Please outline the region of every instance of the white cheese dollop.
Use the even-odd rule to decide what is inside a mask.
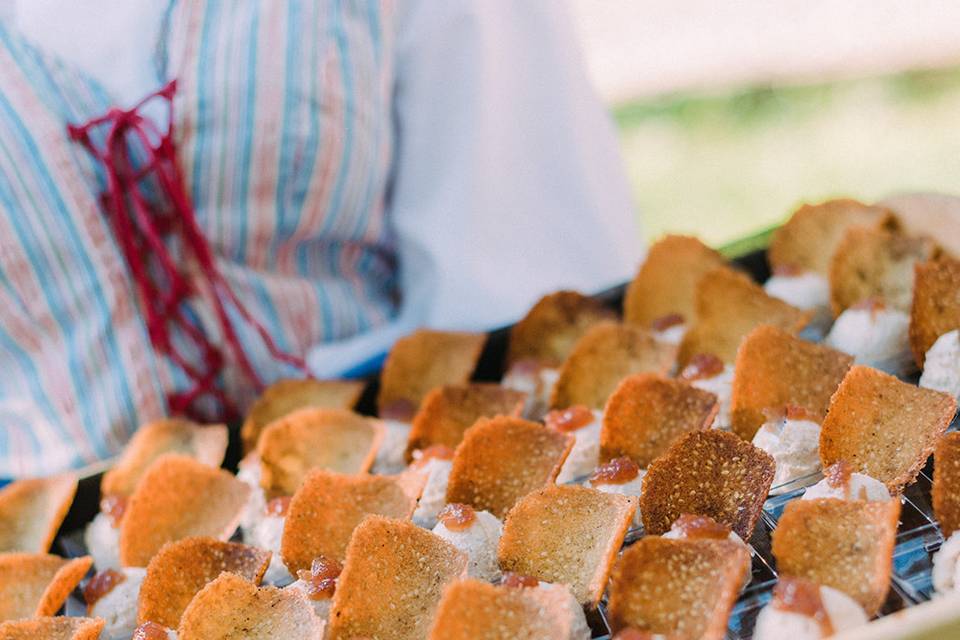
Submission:
[[[437,515],[446,503],[446,491],[452,464],[451,460],[433,457],[427,460],[416,471],[427,476],[425,485],[412,519],[414,523],[423,528],[432,529],[437,523]]]
[[[535,587],[523,587],[526,594],[542,602],[545,610],[554,612],[558,615],[568,619],[569,637],[557,640],[589,640],[591,636],[590,628],[586,620],[584,609],[578,602],[567,585],[542,582]]]
[[[637,477],[623,483],[605,483],[601,482],[595,483],[589,479],[585,482],[585,486],[595,489],[602,492],[621,495],[638,498],[638,506],[642,488],[643,479],[646,473],[646,469],[639,469]],[[642,525],[642,517],[639,505],[634,515],[633,522],[634,528]]]
[[[814,485],[806,489],[801,499],[811,499],[832,498],[846,500],[860,500],[881,502],[891,500],[890,493],[884,484],[868,475],[856,472],[852,472],[847,483],[841,486],[833,486],[828,478],[824,478]]]
[[[824,637],[820,623],[812,617],[778,608],[774,602],[765,606],[758,616],[753,635],[754,640],[818,640]],[[857,602],[842,592],[827,586],[820,586],[820,597],[834,633],[845,631],[865,624],[868,620],[866,614]]]
[[[932,578],[934,588],[938,594],[945,594],[960,590],[960,552],[960,531],[953,533],[942,545],[940,549],[934,556]]]
[[[501,385],[506,388],[526,393],[527,397],[523,413],[526,418],[532,420],[539,420],[549,409],[550,399],[553,389],[559,377],[559,369],[537,365],[528,361],[521,361],[516,363],[510,368],[501,381]]]
[[[783,418],[764,423],[757,431],[752,441],[753,445],[763,450],[772,456],[776,463],[776,470],[770,493],[774,495],[797,488],[789,484],[816,473],[820,468],[819,447],[820,425],[813,421]]]
[[[137,626],[138,597],[141,584],[146,574],[146,568],[127,567],[120,570],[124,576],[124,580],[115,585],[110,591],[97,601],[89,612],[89,616],[103,618],[105,622],[102,636],[103,640],[126,640],[131,637]]]
[[[575,438],[574,444],[556,479],[556,484],[564,484],[584,477],[593,472],[598,462],[600,443],[600,434],[602,422],[602,411],[592,410],[593,420],[587,424],[574,430],[565,432]]]
[[[280,553],[285,517],[264,513],[251,532],[251,539],[244,538],[245,542],[259,548],[272,551],[270,564],[263,578],[263,582],[275,585],[283,585],[289,583],[294,579],[283,562]]]
[[[111,517],[100,511],[87,526],[84,533],[84,540],[88,553],[92,556],[96,571],[120,568],[119,551],[119,528],[114,527]]]
[[[730,415],[730,408],[734,370],[733,365],[725,364],[723,372],[711,377],[695,379],[690,382],[694,387],[713,393],[718,398],[719,410],[711,426],[720,429],[728,430],[731,424]]]
[[[940,336],[926,353],[923,371],[919,381],[919,386],[947,393],[960,401],[960,330],[954,330]]]
[[[901,311],[880,307],[865,308],[853,307],[842,312],[835,322],[825,340],[829,346],[854,356],[856,363],[873,367],[894,375],[907,375],[916,369],[909,343],[909,316]]]
[[[384,435],[379,448],[371,471],[375,474],[386,475],[394,475],[404,470],[406,466],[405,455],[411,425],[407,422],[389,419],[383,419],[378,422],[384,427]]]
[[[433,533],[444,539],[463,552],[468,556],[468,576],[492,582],[498,579],[501,575],[497,559],[498,548],[503,526],[499,519],[486,511],[476,511],[474,519],[466,529],[456,531],[448,529],[441,520],[433,529]]]

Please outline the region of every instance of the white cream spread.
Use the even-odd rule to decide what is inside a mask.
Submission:
[[[770,493],[774,495],[797,488],[796,481],[812,475],[820,470],[819,445],[820,425],[809,420],[782,418],[764,423],[757,431],[752,441],[753,445],[763,450],[772,456],[776,463],[776,470]]]
[[[801,499],[809,499],[832,498],[847,500],[861,500],[881,502],[891,499],[890,493],[884,484],[868,475],[852,471],[847,482],[840,486],[833,486],[828,478],[824,478],[814,485],[806,489]]]
[[[592,410],[593,420],[587,424],[574,430],[564,432],[575,437],[575,442],[556,479],[556,484],[563,484],[579,479],[592,473],[598,462],[600,442],[600,433],[602,422],[602,411]]]
[[[758,616],[753,635],[754,640],[818,640],[824,637],[820,622],[809,616],[797,612],[782,610],[772,603],[765,606]],[[827,586],[820,586],[820,597],[830,625],[836,634],[865,624],[868,620],[866,614],[857,602],[842,592]]]
[[[542,602],[545,610],[554,612],[568,619],[570,632],[568,638],[557,640],[589,640],[592,636],[585,616],[584,609],[578,602],[567,585],[543,582],[539,582],[537,587],[524,587],[524,593]]]
[[[380,423],[384,428],[384,435],[379,448],[371,471],[376,474],[385,475],[394,475],[406,469],[405,454],[411,425],[409,423],[390,419],[381,419]]]
[[[712,424],[712,428],[718,428],[726,430],[730,429],[730,408],[734,370],[733,365],[725,364],[723,372],[711,377],[695,379],[691,381],[692,386],[713,393],[718,398],[719,410]]]
[[[661,330],[653,330],[653,335],[656,340],[663,343],[673,345],[679,345],[688,329],[688,325],[684,323],[679,323]]]
[[[837,318],[825,340],[829,346],[854,356],[856,363],[873,367],[894,375],[907,375],[916,369],[909,343],[909,316],[901,311],[885,308],[862,308],[854,307],[846,310]]]
[[[104,619],[105,623],[102,636],[103,640],[126,640],[131,637],[137,626],[138,599],[140,587],[146,574],[146,568],[127,567],[120,570],[124,577],[122,581],[118,583],[108,592],[95,602],[88,614],[92,617],[98,617]]]
[[[94,566],[97,571],[120,568],[119,551],[119,528],[114,527],[111,517],[100,511],[87,526],[84,533],[84,541],[88,552],[93,558]]]
[[[588,487],[607,493],[639,498],[641,494],[643,479],[646,473],[646,469],[640,469],[636,477],[624,483],[604,483],[602,482],[594,484],[589,478],[584,484]],[[633,524],[635,527],[640,526],[643,522],[639,505],[634,515]]]
[[[806,310],[812,310],[829,309],[829,283],[827,279],[815,272],[803,272],[796,275],[789,275],[775,274],[768,279],[764,285],[766,293],[795,307]]]
[[[412,517],[414,523],[424,528],[431,529],[437,524],[437,515],[446,503],[446,493],[449,476],[453,461],[435,457],[429,459],[420,466],[416,471],[426,475],[427,479],[417,507]]]
[[[954,330],[940,336],[926,353],[923,370],[918,386],[948,393],[960,401],[960,330]]]
[[[263,578],[263,582],[275,585],[283,585],[289,583],[294,579],[283,562],[280,553],[285,517],[264,513],[251,532],[250,540],[244,537],[244,542],[259,548],[272,551],[270,564]]]
[[[468,556],[468,576],[492,582],[498,579],[501,574],[497,559],[497,555],[500,538],[502,534],[502,522],[487,511],[476,511],[474,520],[463,530],[449,530],[441,520],[433,529],[433,533],[444,539],[463,552]]]
[[[526,361],[521,361],[512,366],[502,379],[501,383],[503,387],[525,393],[527,397],[524,409],[524,416],[531,420],[538,420],[549,410],[550,396],[559,377],[559,369],[555,368],[538,366]]]
[[[953,533],[942,545],[940,549],[934,556],[932,578],[934,588],[938,594],[946,594],[960,590],[960,552],[960,531]]]

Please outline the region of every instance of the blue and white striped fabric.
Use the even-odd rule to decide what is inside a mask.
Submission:
[[[397,306],[396,262],[383,211],[392,150],[391,98],[393,10],[390,2],[293,0],[286,2],[191,0],[172,4],[159,57],[167,76],[179,78],[175,116],[180,162],[202,226],[222,270],[247,308],[264,322],[283,350],[302,356],[311,345],[353,335],[390,320]],[[65,126],[105,112],[112,101],[92,83],[41,56],[0,25],[0,368],[0,477],[31,475],[77,466],[117,453],[137,425],[165,414],[165,393],[188,387],[186,377],[152,350],[125,266],[97,202],[100,186],[95,168],[80,148],[67,140]],[[268,380],[284,374],[251,331],[241,335],[260,374]],[[214,318],[202,296],[190,302],[198,323],[216,339]],[[222,384],[243,407],[253,396],[245,381],[227,375]]]

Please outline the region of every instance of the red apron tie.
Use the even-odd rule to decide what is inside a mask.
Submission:
[[[68,129],[71,138],[81,143],[103,165],[107,180],[107,189],[103,199],[104,209],[137,288],[149,335],[154,348],[180,367],[192,381],[190,389],[167,396],[172,415],[195,415],[200,411],[193,403],[202,396],[211,396],[223,409],[222,418],[234,418],[239,414],[216,382],[225,364],[224,354],[186,315],[183,304],[196,290],[191,278],[197,276],[202,278],[211,295],[214,311],[225,343],[244,375],[261,391],[264,385],[245,352],[227,310],[228,302],[246,323],[255,329],[273,357],[307,374],[304,359],[281,351],[265,328],[249,313],[218,269],[215,258],[198,223],[177,164],[174,138],[173,99],[176,89],[175,80],[128,110],[114,109],[80,126],[70,125]],[[167,105],[168,129],[161,133],[154,122],[138,113],[142,107],[155,98],[161,98]],[[150,204],[144,182],[150,177],[167,201],[166,208]],[[146,155],[143,168],[134,169],[129,142],[138,142]],[[91,140],[90,130],[104,125],[110,125],[103,148],[97,148]],[[163,237],[179,234],[183,255],[174,257]],[[187,266],[192,261],[198,268],[196,274],[191,273]],[[199,355],[199,365],[190,363],[194,355]],[[175,329],[180,329],[180,339],[174,340]]]

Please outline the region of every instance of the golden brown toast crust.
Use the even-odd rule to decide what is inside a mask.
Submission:
[[[674,521],[683,514],[704,515],[728,526],[745,541],[750,539],[773,480],[775,471],[775,460],[767,453],[731,433],[713,429],[689,433],[677,439],[666,452],[651,464],[643,481],[640,508],[646,533],[658,535],[669,531]]]
[[[625,378],[610,397],[605,408],[600,436],[600,461],[604,462],[623,456],[630,457],[640,468],[646,468],[655,458],[664,453],[676,438],[688,432],[709,428],[719,409],[717,397],[713,394],[694,387],[680,380],[668,378],[656,374],[644,373]]]
[[[696,354],[713,354],[726,363],[733,363],[742,339],[759,325],[766,324],[778,327],[790,333],[797,333],[809,322],[813,312],[803,311],[769,295],[746,275],[725,266],[709,272],[702,277],[696,289],[696,305],[697,321],[686,333],[679,347],[678,362],[682,369]]]
[[[178,418],[166,418],[142,425],[127,444],[116,464],[103,475],[101,482],[101,495],[129,496],[133,493],[140,479],[152,462],[167,452],[188,455],[214,468],[221,467],[227,446],[228,435],[226,425],[202,425]]]
[[[727,621],[749,567],[749,553],[742,544],[725,540],[707,540],[667,539],[656,536],[646,536],[624,551],[614,568],[609,594],[608,612],[611,628],[615,632],[628,627],[673,637],[721,640],[726,636]]]
[[[908,484],[914,481],[956,412],[956,401],[947,394],[915,386],[901,381],[895,377],[865,366],[855,365],[846,375],[834,395],[820,433],[820,458],[824,469],[841,460],[848,462],[855,471],[869,475],[886,484],[891,493],[897,494]]]
[[[941,251],[930,238],[908,236],[892,230],[855,227],[847,231],[839,244],[831,262],[829,275],[831,308],[835,316],[852,306],[870,299],[880,300],[888,307],[909,313],[912,297],[915,264],[940,256]]]
[[[896,226],[896,218],[891,211],[882,206],[868,205],[852,199],[835,199],[816,204],[805,204],[795,211],[787,222],[773,232],[767,254],[772,270],[784,269],[814,272],[824,277],[828,277],[830,261],[846,230],[852,227],[861,226],[875,228]]]
[[[695,319],[695,289],[701,277],[711,270],[726,263],[725,259],[717,252],[705,245],[698,238],[676,235],[667,235],[651,246],[636,276],[628,286],[624,300],[624,322],[648,328],[657,319],[673,314],[680,314],[688,324]]]
[[[780,574],[804,578],[840,590],[856,600],[871,617],[881,609],[889,587],[892,558],[901,503],[895,498],[885,502],[850,501],[834,499],[794,500],[788,503],[772,535],[772,548]]]
[[[165,545],[151,560],[146,569],[146,575],[139,590],[137,619],[138,625],[150,621],[175,629],[179,626],[181,616],[195,595],[224,572],[230,572],[254,583],[259,584],[270,563],[271,552],[238,543],[221,541],[208,537],[191,537]]]
[[[344,640],[360,637],[377,638],[383,640],[411,640],[426,637],[431,627],[436,608],[446,585],[465,576],[468,557],[441,538],[408,522],[370,515],[356,529],[348,547],[343,570],[338,580],[330,615],[329,640]]]
[[[0,554],[0,621],[42,616],[52,616],[57,613],[71,592],[80,582],[92,565],[92,558],[86,556],[70,560],[53,555],[16,552]]]
[[[489,383],[470,383],[458,385],[446,385],[430,390],[413,420],[405,456],[408,462],[412,460],[412,453],[418,449],[422,450],[434,445],[443,445],[453,449],[461,442],[464,432],[480,418],[502,415],[520,417],[526,398],[525,393]]]
[[[597,491],[586,487],[565,485],[548,487],[527,495],[512,508],[507,516],[499,547],[498,559],[501,569],[522,575],[532,576],[542,581],[569,585],[575,597],[584,606],[595,607],[603,594],[611,568],[636,511],[636,498]]]
[[[57,531],[66,515],[77,489],[77,477],[73,474],[68,473],[44,478],[18,480],[0,490],[0,553],[18,551],[37,553],[44,553],[49,550]]]
[[[59,616],[57,617],[40,617],[29,619],[5,622],[0,625],[0,640],[98,640],[105,625],[105,620],[98,618],[91,618]]]
[[[291,501],[284,525],[281,547],[281,554],[285,564],[294,576],[300,570],[309,570],[313,559],[322,556],[339,561],[344,559],[349,541],[354,530],[366,516],[373,514],[408,520],[416,507],[416,497],[407,494],[395,477],[364,475],[346,475],[317,470],[309,475]]]
[[[225,470],[212,468],[186,456],[167,454],[156,460],[144,475],[130,499],[120,526],[119,541],[119,555],[122,566],[146,567],[151,559],[166,543],[194,536],[209,536],[224,540],[228,539],[237,528],[243,507],[250,493],[250,488]]]
[[[454,582],[446,587],[437,609],[436,617],[430,635],[430,640],[503,640],[517,638],[537,640],[568,639],[571,633],[569,618],[559,606],[552,606],[553,602],[531,596],[527,589],[500,587],[474,579],[467,579]]]
[[[910,344],[917,364],[922,368],[926,353],[941,335],[960,328],[960,261],[945,256],[940,259],[916,264],[914,290],[910,314]]]
[[[594,409],[601,409],[620,381],[629,375],[644,372],[652,372],[666,375],[673,366],[676,348],[657,340],[650,331],[640,327],[612,322],[602,322],[593,326],[576,344],[569,356],[560,369],[559,376],[550,399],[551,408],[562,409],[581,404]]]
[[[283,638],[295,638],[299,640],[323,640],[325,623],[316,614],[311,604],[301,592],[291,589],[279,589],[271,586],[257,587],[254,583],[235,574],[224,572],[198,592],[184,611],[177,632],[179,640],[268,640]]]
[[[463,440],[456,450],[450,471],[446,497],[446,502],[467,504],[478,510],[486,510],[501,519],[518,500],[527,494],[554,482],[573,444],[573,437],[530,421],[511,417],[498,417],[480,420],[466,431]]]
[[[292,495],[299,487],[308,473],[315,468],[350,474],[367,472],[373,464],[384,436],[383,427],[374,421],[348,410],[305,408],[293,412],[271,423],[261,434],[257,451],[261,464],[261,485],[268,495]]]
[[[832,395],[853,363],[851,356],[825,346],[808,342],[780,329],[762,324],[746,336],[737,353],[731,398],[731,419],[733,432],[750,442],[759,428],[766,421],[765,410],[781,411],[787,406],[799,407],[816,416],[817,422],[822,422],[827,412]]]
[[[960,432],[951,432],[943,435],[937,443],[934,455],[934,473],[932,495],[934,512],[945,538],[949,537],[954,532],[960,529]]]
[[[244,454],[254,450],[262,430],[270,423],[296,410],[309,407],[318,408],[335,408],[349,410],[355,406],[366,384],[361,380],[321,380],[309,379],[288,379],[280,380],[268,386],[250,408],[241,429]]]
[[[598,322],[614,318],[615,314],[594,299],[575,291],[558,291],[542,297],[510,331],[507,359],[508,367],[520,361],[529,360],[545,366],[557,367],[566,359],[574,345],[589,328]]]
[[[446,332],[421,329],[397,341],[389,352],[381,374],[377,404],[380,417],[399,419],[405,421],[412,419],[426,394],[435,387],[446,384],[461,384],[469,380],[476,366],[486,340],[486,334],[455,332]]]

